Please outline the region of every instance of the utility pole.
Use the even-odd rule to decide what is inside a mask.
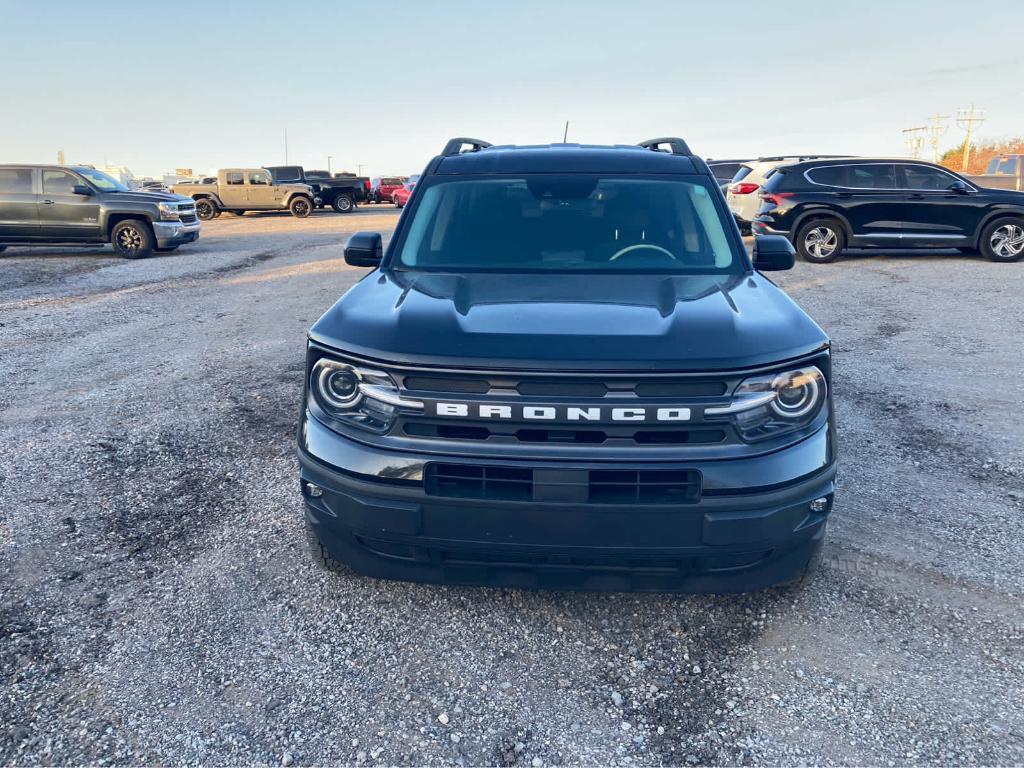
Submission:
[[[933,162],[938,163],[939,159],[939,140],[948,128],[945,122],[950,116],[937,113],[928,118],[929,143],[932,148],[933,154]]]
[[[359,163],[358,163],[357,164],[357,176],[361,177],[362,173],[361,168],[362,170],[363,164]]]
[[[327,167],[328,173],[330,176],[331,172],[331,164],[332,156],[328,155],[327,158]]]
[[[957,125],[966,131],[961,171],[966,171],[970,159],[971,141],[972,132],[975,124],[979,126],[985,121],[985,114],[984,110],[977,110],[973,104],[968,108],[962,108],[958,110]]]
[[[563,144],[567,143],[567,136],[569,124],[569,123],[568,119],[565,124],[565,126],[563,136]]]
[[[902,130],[909,156],[919,160],[922,146],[924,142],[924,135],[928,130],[928,126],[919,126]]]
[[[65,165],[65,157],[64,150],[60,149],[57,153],[57,164],[61,166]]]

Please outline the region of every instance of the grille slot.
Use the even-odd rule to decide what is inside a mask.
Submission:
[[[566,500],[597,504],[630,505],[634,504],[663,505],[694,504],[701,498],[701,474],[695,470],[599,470],[566,472],[556,484],[580,489],[580,496],[573,500],[568,493]],[[425,488],[428,495],[451,498],[486,499],[504,501],[552,501],[544,483],[552,483],[548,476],[562,471],[537,470],[535,483],[535,470],[527,468],[435,463],[427,466],[425,476]]]
[[[533,470],[505,467],[479,466],[455,464],[430,464],[427,469],[425,478],[427,494],[448,497],[505,500],[531,500],[533,487]]]
[[[412,391],[429,392],[485,394],[490,390],[491,384],[485,379],[426,376],[406,376],[404,380],[405,388]]]
[[[600,398],[605,396],[609,389],[603,382],[584,381],[572,382],[522,381],[515,387],[519,394],[525,396],[572,397]]]
[[[596,470],[590,472],[589,500],[594,503],[676,504],[694,503],[700,499],[701,483],[699,472],[691,470]]]

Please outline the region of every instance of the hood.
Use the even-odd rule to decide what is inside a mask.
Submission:
[[[829,343],[825,334],[788,296],[760,274],[672,276],[650,275],[521,275],[499,274],[452,275],[374,271],[356,285],[315,323],[309,338],[340,351],[380,360],[430,365],[491,368],[720,370],[770,364],[814,352]]]
[[[171,202],[191,202],[191,199],[183,195],[172,193],[149,192],[137,191],[129,191],[127,192],[120,192],[106,193],[103,197],[107,200],[130,202],[146,202],[150,203]]]

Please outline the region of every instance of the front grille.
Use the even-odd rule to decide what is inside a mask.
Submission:
[[[180,213],[179,216],[181,223],[194,223],[196,220],[196,215],[193,213]]]
[[[606,429],[586,429],[526,427],[517,423],[479,425],[423,420],[407,420],[401,429],[407,436],[467,441],[484,441],[493,440],[523,443],[554,443],[588,445],[603,444],[611,441],[641,445],[700,444],[709,445],[722,443],[726,438],[726,431],[720,428],[662,429],[620,427]]]
[[[702,482],[699,471],[686,469],[584,470],[569,469],[559,470],[461,464],[431,463],[425,469],[425,488],[428,495],[439,497],[504,501],[538,501],[619,505],[672,505],[693,504],[700,501]]]

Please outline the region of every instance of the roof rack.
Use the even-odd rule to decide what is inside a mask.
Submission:
[[[442,151],[440,156],[445,157],[452,156],[461,154],[464,146],[470,146],[469,152],[475,152],[492,146],[492,144],[482,140],[464,137],[457,137],[449,140]]]
[[[666,152],[673,154],[691,156],[692,154],[687,144],[683,139],[676,137],[665,137],[640,142],[639,146],[653,151]],[[667,150],[660,148],[667,145]]]
[[[789,160],[796,160],[798,161],[820,159],[836,159],[853,157],[850,155],[836,155],[814,154],[796,154],[792,155],[766,156],[755,159],[759,162],[763,162]]]

